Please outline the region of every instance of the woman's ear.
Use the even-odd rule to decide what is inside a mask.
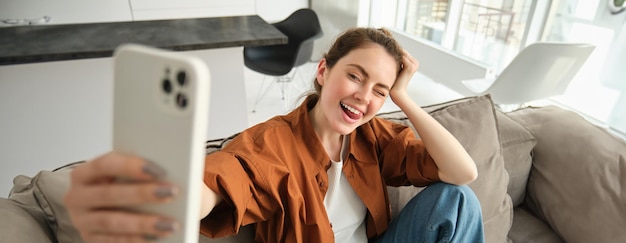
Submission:
[[[325,75],[327,75],[327,69],[326,62],[325,58],[323,58],[319,61],[316,74],[316,82],[321,86],[323,86],[324,85]]]

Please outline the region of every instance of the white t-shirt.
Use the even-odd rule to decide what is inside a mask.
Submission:
[[[331,223],[335,238],[335,242],[348,243],[368,243],[365,224],[365,217],[367,212],[367,208],[355,192],[342,172],[344,153],[349,142],[349,136],[344,136],[341,152],[341,161],[337,162],[332,161],[331,166],[328,170],[328,182],[329,186],[324,201],[325,208]]]

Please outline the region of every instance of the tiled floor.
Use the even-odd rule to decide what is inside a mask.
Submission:
[[[318,63],[311,62],[300,67],[292,82],[286,85],[288,91],[286,97],[286,101],[284,106],[281,98],[280,83],[276,83],[273,77],[261,74],[245,68],[244,76],[246,83],[246,90],[248,110],[248,118],[250,126],[266,120],[276,115],[287,113],[298,105],[301,101],[300,97],[311,87],[316,69]],[[409,86],[409,92],[417,104],[421,106],[438,103],[463,97],[461,95],[437,83],[418,73],[414,77]],[[272,86],[258,103],[255,113],[253,112],[255,101],[259,92],[264,90],[271,82]],[[399,110],[389,98],[380,112]]]

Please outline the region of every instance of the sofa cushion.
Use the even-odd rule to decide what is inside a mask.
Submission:
[[[57,242],[83,242],[78,232],[72,224],[66,209],[63,203],[63,197],[69,188],[70,182],[70,174],[71,168],[78,163],[72,163],[54,171],[40,171],[38,174],[31,178],[24,176],[19,176],[14,179],[15,184],[10,198],[16,200],[21,201],[25,198],[34,197],[36,203],[29,202],[29,205],[38,207],[42,210],[48,225],[56,237]]]
[[[528,208],[545,221],[567,242],[624,242],[626,238],[626,175],[626,142],[610,134],[603,128],[594,125],[576,113],[553,106],[538,108],[529,108],[513,112],[510,116],[528,129],[538,141],[534,149],[532,170],[530,174],[526,201]]]
[[[471,97],[435,105],[423,107],[426,111],[456,137],[474,160],[478,169],[478,178],[469,185],[477,196],[481,204],[485,229],[486,242],[506,242],[508,232],[512,222],[512,206],[510,197],[507,193],[508,175],[505,169],[499,142],[495,111],[489,95],[477,97]],[[406,187],[396,189],[389,188],[390,196],[394,197],[390,201],[396,200],[400,206],[404,206],[414,191]],[[396,112],[384,113],[379,116],[414,128],[403,112],[397,110]]]
[[[549,225],[534,216],[525,209],[521,207],[516,207],[514,210],[514,217],[513,224],[509,233],[509,237],[513,243],[565,243],[552,229]]]
[[[498,132],[504,160],[504,164],[509,176],[507,192],[511,197],[514,207],[521,205],[525,198],[527,182],[532,163],[531,153],[536,143],[535,139],[529,131],[513,120],[504,113],[496,111],[498,126]]]
[[[53,234],[47,224],[44,214],[40,208],[35,206],[26,205],[12,199],[0,198],[0,228],[1,242],[26,242],[49,243],[57,242],[54,238]]]

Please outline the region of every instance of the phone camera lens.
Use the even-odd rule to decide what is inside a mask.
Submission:
[[[168,94],[171,93],[173,88],[172,85],[171,81],[168,79],[164,79],[162,82],[162,88],[164,92]]]
[[[182,71],[179,71],[177,74],[177,81],[179,85],[184,86],[187,82],[186,72]]]
[[[176,97],[176,102],[179,108],[183,109],[186,108],[187,104],[188,104],[188,100],[185,94],[183,93],[178,93]]]

